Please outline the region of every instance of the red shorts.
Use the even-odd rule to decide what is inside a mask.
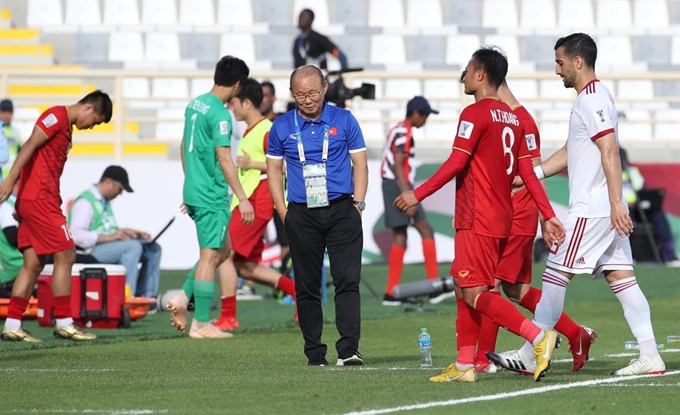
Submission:
[[[18,246],[20,250],[32,247],[37,255],[47,255],[74,248],[75,246],[71,233],[68,227],[67,222],[60,208],[55,202],[51,202],[39,200],[19,200],[16,204],[16,209],[20,219],[18,230]]]
[[[455,257],[451,269],[450,275],[457,279],[459,287],[464,288],[483,286],[494,287],[497,268],[501,254],[507,241],[507,238],[502,238],[490,237],[477,234],[470,230],[457,230],[455,236],[454,248],[455,252]]]
[[[496,274],[497,279],[513,284],[517,283],[530,284],[532,279],[532,267],[534,236],[515,235],[511,235],[508,239],[500,260]]]
[[[267,181],[263,179],[249,199],[255,211],[255,219],[252,224],[246,225],[241,222],[241,215],[238,207],[233,210],[229,226],[229,233],[235,262],[248,262],[259,263],[265,246],[263,239],[267,226],[273,216],[273,202],[269,193]]]

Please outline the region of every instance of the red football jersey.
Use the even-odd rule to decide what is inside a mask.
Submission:
[[[456,203],[454,228],[459,229],[470,229],[478,234],[491,237],[506,238],[510,235],[513,215],[511,191],[511,184],[518,171],[518,159],[530,156],[524,137],[524,131],[518,118],[506,104],[495,98],[485,98],[465,108],[461,114],[456,137],[453,146],[454,151],[463,151],[471,156],[467,165],[457,177],[456,184]]]
[[[68,108],[63,105],[46,110],[37,120],[35,126],[44,132],[48,138],[47,142],[37,149],[35,151],[21,172],[18,195],[17,200],[43,200],[58,203],[59,207],[62,202],[60,194],[60,180],[68,154],[72,144],[72,127],[68,115]]]
[[[512,235],[534,236],[536,235],[538,219],[538,209],[533,199],[530,195],[528,191],[524,190],[513,197],[513,209],[514,213],[513,218]],[[524,129],[524,135],[528,149],[532,159],[541,158],[540,147],[540,137],[537,125],[529,112],[522,106],[518,106],[513,111],[517,116]]]

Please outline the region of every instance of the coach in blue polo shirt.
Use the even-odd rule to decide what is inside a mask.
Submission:
[[[324,251],[328,250],[332,277],[335,289],[336,325],[341,338],[335,343],[338,356],[337,365],[362,365],[363,359],[359,352],[360,326],[361,322],[359,289],[363,243],[362,223],[361,218],[368,181],[368,172],[365,142],[358,122],[349,111],[327,104],[324,99],[329,84],[316,66],[306,65],[293,70],[290,79],[290,90],[298,107],[276,119],[269,133],[267,156],[267,171],[270,191],[279,214],[284,221],[295,273],[299,323],[305,342],[304,349],[309,365],[328,365],[326,358],[327,346],[321,342],[323,319],[320,291]],[[284,159],[286,163],[288,208],[284,201],[282,170]]]

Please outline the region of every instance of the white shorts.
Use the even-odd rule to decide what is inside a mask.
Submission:
[[[562,271],[573,274],[593,274],[593,279],[602,278],[604,271],[617,270],[633,270],[633,261],[629,238],[620,236],[615,229],[610,229],[612,220],[608,217],[596,218],[583,218],[567,217],[564,222],[566,237],[564,243],[558,247],[553,243],[547,261],[547,266]]]

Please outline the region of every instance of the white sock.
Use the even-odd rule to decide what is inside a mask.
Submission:
[[[519,349],[519,354],[523,361],[533,361],[535,360],[534,349],[533,345],[530,342],[526,341],[524,345]]]
[[[7,318],[5,322],[5,327],[10,331],[16,331],[20,329],[22,324],[21,320],[11,318]]]
[[[647,300],[636,281],[636,276],[612,282],[610,285],[611,289],[619,300],[624,310],[624,315],[633,334],[636,338],[640,349],[640,355],[648,357],[656,357],[658,352],[651,322],[651,311]]]
[[[456,363],[456,367],[460,370],[465,371],[463,370],[467,370],[473,367],[475,365],[471,364],[462,364]]]
[[[532,345],[535,345],[541,342],[545,337],[545,331],[541,331],[534,339],[532,342]]]
[[[56,320],[58,327],[62,328],[66,328],[67,327],[75,321],[73,319],[69,317],[69,318],[58,319]]]
[[[552,330],[560,317],[563,311],[566,292],[566,288],[570,280],[556,271],[548,268],[544,272],[542,279],[542,293],[541,298],[536,307],[535,314],[533,322],[540,328],[544,330]]]

